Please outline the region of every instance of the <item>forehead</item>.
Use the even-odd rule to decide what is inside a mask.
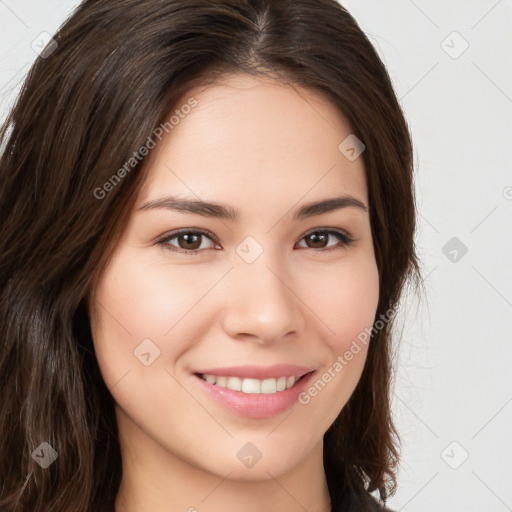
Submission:
[[[229,75],[209,85],[192,88],[177,102],[169,116],[175,114],[173,126],[152,151],[148,160],[148,176],[137,201],[138,205],[166,193],[221,201],[242,207],[256,201],[297,203],[300,199],[311,200],[349,193],[367,203],[365,170],[362,157],[350,162],[339,150],[339,145],[352,131],[350,125],[336,106],[320,93],[281,83],[266,77],[254,77],[246,75]],[[196,101],[193,108],[182,108],[192,99]]]

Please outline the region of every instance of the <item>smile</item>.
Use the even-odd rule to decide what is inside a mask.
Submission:
[[[307,387],[317,371],[311,370],[307,373],[303,370],[297,371],[296,375],[273,377],[266,375],[260,375],[260,379],[250,376],[231,376],[227,370],[222,371],[227,375],[216,375],[212,373],[196,372],[192,374],[194,386],[199,385],[200,392],[226,410],[237,415],[255,419],[270,418],[283,413],[297,403],[298,397]],[[274,370],[263,371],[257,370],[243,372],[246,373],[273,373],[278,375],[287,369],[281,368],[279,373]],[[290,373],[294,372],[288,367]]]
[[[220,376],[200,374],[200,378],[211,384],[224,388],[249,394],[273,394],[293,387],[298,379],[294,376],[264,379],[264,380],[249,378],[241,378],[234,376]]]

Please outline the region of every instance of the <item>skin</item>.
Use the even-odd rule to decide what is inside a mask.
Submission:
[[[93,293],[89,307],[95,350],[103,377],[115,400],[124,474],[116,503],[116,512],[163,511],[235,512],[330,511],[330,500],[323,467],[323,435],[349,399],[361,375],[367,352],[366,346],[306,405],[298,403],[275,418],[248,419],[222,408],[201,390],[190,373],[197,368],[252,364],[266,366],[285,362],[316,368],[319,375],[331,368],[338,355],[343,355],[357,335],[373,325],[379,296],[379,285],[368,211],[351,206],[297,221],[291,217],[302,204],[349,194],[369,206],[363,158],[349,161],[337,147],[353,130],[342,115],[324,96],[262,77],[231,75],[207,87],[190,89],[180,105],[193,96],[199,104],[149,153],[149,171],[123,235]],[[146,202],[169,194],[221,203],[240,210],[239,222],[162,209],[138,210]],[[193,248],[198,254],[171,252],[192,246],[181,235],[160,246],[157,241],[178,228],[209,230],[215,238],[201,237]],[[149,337],[161,354],[147,367],[134,356],[134,348]],[[241,258],[235,249],[250,235],[264,251],[252,264]],[[250,441],[263,455],[250,469],[237,459],[237,452]],[[343,230],[356,240],[345,247],[334,234],[316,241],[308,237],[320,228]]]

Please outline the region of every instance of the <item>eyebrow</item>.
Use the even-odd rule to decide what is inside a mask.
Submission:
[[[166,196],[153,200],[151,200],[143,204],[138,210],[164,209],[201,215],[202,216],[222,219],[234,222],[237,222],[240,218],[240,213],[237,209],[222,204],[193,199],[183,199],[172,196]],[[293,220],[300,220],[338,210],[344,208],[354,207],[362,210],[366,212],[368,209],[366,205],[355,197],[344,195],[344,196],[308,203],[301,206],[294,214]]]

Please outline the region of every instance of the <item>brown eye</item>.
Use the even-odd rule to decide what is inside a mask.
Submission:
[[[326,249],[328,250],[340,248],[350,245],[353,241],[349,236],[341,232],[332,230],[317,230],[304,236],[302,240],[306,240],[306,247],[313,249]],[[339,241],[338,245],[330,246],[326,245],[329,243],[330,237],[334,237]]]
[[[208,247],[208,243],[205,247],[204,241],[208,240],[213,243],[211,236],[201,231],[184,230],[169,235],[157,242],[159,244],[172,251],[189,253],[194,254],[198,254],[207,249],[213,247]],[[177,243],[171,243],[171,241],[177,241]]]
[[[311,243],[310,247],[315,248],[324,248],[328,242],[329,236],[327,233],[323,232],[317,232],[312,234],[305,237],[305,239],[311,241]]]
[[[201,245],[203,235],[199,234],[182,234],[175,237],[178,241],[183,241],[183,243],[178,243],[179,247],[186,250],[192,250],[199,249]]]

